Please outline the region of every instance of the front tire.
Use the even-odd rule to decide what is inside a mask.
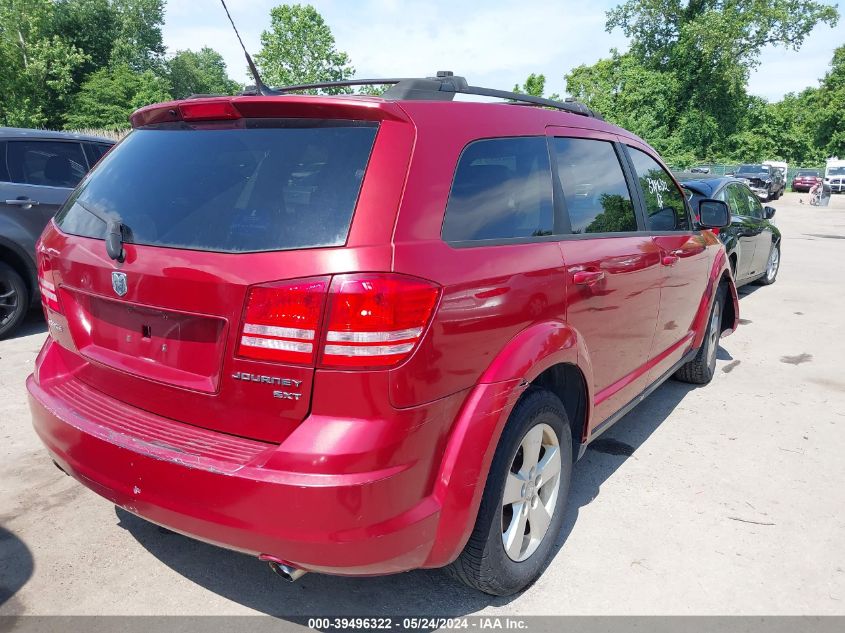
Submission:
[[[772,285],[776,280],[779,269],[780,261],[780,248],[779,243],[773,243],[771,247],[766,270],[762,277],[757,280],[757,285]]]
[[[562,524],[571,476],[573,449],[569,422],[561,401],[553,394],[543,389],[531,388],[521,398],[511,413],[494,455],[474,529],[462,553],[446,570],[452,577],[487,594],[505,596],[521,591],[537,579],[544,568]]]
[[[14,331],[26,315],[29,305],[29,295],[27,287],[21,276],[7,264],[0,262],[0,339],[4,338]]]
[[[683,382],[702,385],[710,382],[715,374],[716,358],[721,331],[721,320],[726,294],[726,289],[723,285],[717,289],[705,335],[704,341],[694,359],[681,366],[675,374],[675,378]]]

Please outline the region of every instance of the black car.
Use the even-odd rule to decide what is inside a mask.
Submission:
[[[28,129],[0,128],[0,338],[10,334],[25,316],[29,306],[38,304],[39,289],[36,274],[35,244],[43,229],[87,172],[116,143],[111,139],[75,134]]]
[[[752,192],[762,201],[769,201],[778,199],[785,192],[785,178],[780,169],[769,165],[757,164],[744,164],[739,166],[733,175],[746,183]]]
[[[698,200],[708,198],[726,201],[731,212],[731,224],[718,233],[726,249],[737,286],[755,281],[762,285],[769,285],[776,280],[780,262],[781,232],[771,221],[776,209],[761,204],[757,197],[743,181],[729,177],[704,177],[694,174],[678,174],[677,179],[686,190],[693,210],[698,208]]]

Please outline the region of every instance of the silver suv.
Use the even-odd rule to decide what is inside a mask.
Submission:
[[[35,243],[46,225],[86,173],[114,144],[113,140],[98,137],[30,129],[0,128],[0,340],[10,334],[25,316],[30,305],[37,301],[38,293],[35,258]]]

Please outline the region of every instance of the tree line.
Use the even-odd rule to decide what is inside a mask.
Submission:
[[[645,138],[673,165],[688,166],[696,162],[728,162],[782,159],[794,164],[818,164],[831,155],[845,156],[845,46],[839,47],[819,85],[771,103],[746,91],[750,73],[759,66],[762,49],[773,46],[797,51],[818,24],[835,25],[840,17],[835,6],[815,0],[627,0],[607,13],[606,30],[620,29],[632,44],[627,52],[614,51],[594,64],[578,66],[565,75],[567,93],[601,113],[607,119]],[[126,129],[130,112],[145,104],[198,94],[234,94],[244,87],[229,78],[222,56],[210,47],[167,55],[161,32],[164,16],[164,0],[1,0],[0,9],[0,124],[25,127]],[[263,32],[255,59],[267,85],[284,85],[348,79],[356,74],[349,55],[337,49],[330,27],[311,5],[279,5],[270,11],[270,27]],[[544,95],[545,75],[532,74],[516,89],[538,96]],[[379,95],[385,87],[371,86],[359,91]],[[347,87],[325,92],[352,92]]]
[[[788,93],[780,101],[770,102],[746,92],[750,72],[759,67],[761,51],[767,46],[797,51],[817,25],[835,26],[839,18],[836,6],[810,0],[628,0],[607,13],[606,30],[620,29],[632,44],[625,54],[613,49],[609,57],[591,65],[578,66],[565,76],[567,93],[602,113],[609,120],[647,139],[672,165],[689,166],[697,162],[724,163],[781,159],[793,164],[818,165],[831,156],[845,156],[845,45],[838,48],[818,87],[808,88],[798,94]]]

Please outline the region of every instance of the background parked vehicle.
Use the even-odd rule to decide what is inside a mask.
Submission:
[[[30,305],[37,302],[39,291],[36,273],[35,243],[46,225],[89,169],[114,145],[114,140],[66,133],[13,128],[0,128],[0,338],[8,336],[25,316]]]
[[[782,172],[777,168],[762,164],[743,164],[738,167],[733,175],[737,178],[746,181],[749,187],[760,200],[764,201],[775,200],[781,196],[785,188],[785,180]]]
[[[788,173],[789,167],[787,162],[783,161],[778,161],[768,160],[761,163],[765,166],[778,170],[780,177],[779,181],[781,186],[778,195],[779,199],[785,192],[788,179]]]
[[[814,185],[822,179],[822,175],[820,171],[816,169],[800,169],[793,178],[791,185],[792,190],[798,192],[809,192]]]
[[[41,238],[39,270],[51,331],[27,384],[35,428],[59,466],[101,494],[153,522],[261,557],[290,580],[308,571],[368,576],[447,564],[454,577],[490,594],[509,595],[529,585],[543,571],[563,521],[572,464],[594,440],[670,376],[701,385],[713,379],[719,338],[737,326],[738,302],[724,247],[710,230],[728,225],[728,207],[722,200],[699,200],[696,223],[684,194],[651,147],[629,132],[602,121],[584,106],[469,86],[465,79],[440,72],[435,78],[402,80],[379,98],[277,94],[189,100],[146,107],[131,117],[135,130],[78,189]],[[457,93],[500,97],[517,103],[450,102]]]
[[[831,159],[827,161],[825,170],[824,183],[826,189],[833,193],[842,193],[845,189],[845,160],[835,159]]]
[[[753,282],[766,286],[775,282],[779,268],[781,236],[780,230],[770,221],[775,216],[775,209],[761,204],[757,197],[744,182],[734,178],[703,178],[688,174],[677,176],[681,184],[688,192],[691,205],[695,208],[700,200],[710,198],[722,200],[728,204],[731,212],[731,224],[719,231],[719,237],[725,246],[737,286]]]

